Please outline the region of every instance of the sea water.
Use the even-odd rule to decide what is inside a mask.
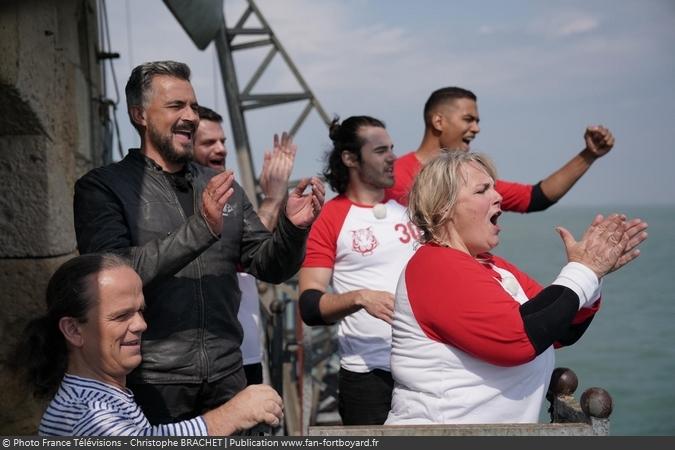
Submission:
[[[575,207],[555,206],[545,212],[524,215],[507,213],[500,218],[501,227],[500,244],[493,252],[504,257],[545,285],[551,283],[566,262],[564,247],[554,227],[558,225],[566,227],[578,239],[597,213],[625,212],[629,217],[641,217],[649,223],[649,239],[642,245],[640,258],[618,271],[607,276],[604,281],[602,308],[581,340],[571,347],[556,351],[556,366],[573,368],[579,379],[579,387],[575,395],[578,400],[585,389],[596,386],[606,389],[613,398],[614,410],[611,416],[610,435],[675,435],[675,266],[675,206],[651,207]],[[542,410],[541,422],[546,422],[547,401]]]

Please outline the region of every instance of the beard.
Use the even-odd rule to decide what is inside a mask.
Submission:
[[[176,149],[173,144],[171,135],[164,135],[150,124],[148,124],[148,128],[149,138],[152,144],[156,147],[158,151],[165,160],[172,163],[185,164],[193,159],[193,144],[191,141],[188,145],[184,146],[182,152]]]
[[[366,182],[366,183],[379,189],[387,189],[392,187],[396,183],[393,177],[375,169],[370,167],[364,169],[360,176],[362,180]]]

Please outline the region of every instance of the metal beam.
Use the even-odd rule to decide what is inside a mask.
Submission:
[[[279,41],[273,33],[271,33],[271,38],[291,71],[302,88],[315,100],[314,105],[315,108],[327,126],[330,124],[331,120],[330,116],[325,112],[295,65]],[[271,30],[271,28],[256,5],[253,0],[248,0],[250,8],[253,10],[263,27]]]
[[[250,144],[245,120],[239,96],[239,90],[233,57],[226,31],[224,13],[223,16],[223,25],[215,40],[224,88],[227,99],[228,109],[239,167],[241,184],[256,210],[258,206],[258,198],[256,194],[256,182],[251,157]]]
[[[327,126],[330,122],[330,117],[325,112],[258,8],[253,0],[247,0],[248,5],[233,27],[228,28],[223,12],[223,25],[215,40],[232,129],[234,143],[240,171],[241,183],[253,204],[256,208],[260,200],[256,185],[255,171],[251,156],[250,142],[244,115],[245,111],[288,103],[308,100],[308,103],[294,122],[290,130],[291,135],[295,135],[311,111],[315,109]],[[253,93],[255,87],[266,71],[277,53],[281,55],[284,62],[293,75],[300,87],[300,92],[274,93]],[[241,91],[239,86],[232,52],[262,47],[270,45],[269,51]],[[266,34],[265,38],[248,42],[234,43],[238,36],[265,35]],[[260,24],[252,27],[245,24],[253,16]]]
[[[268,67],[274,56],[276,55],[277,51],[275,47],[272,47],[268,53],[254,73],[245,87],[242,92],[242,95],[249,95],[251,91],[255,86],[255,85]]]
[[[235,44],[231,45],[230,48],[233,51],[255,48],[272,44],[272,39],[261,39],[261,40],[246,42],[247,43]]]

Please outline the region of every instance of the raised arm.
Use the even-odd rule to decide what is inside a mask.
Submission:
[[[288,183],[293,167],[297,146],[293,143],[292,136],[283,131],[281,138],[275,133],[273,140],[273,152],[265,152],[262,170],[259,179],[261,189],[264,195],[264,197],[258,209],[258,214],[262,222],[269,230],[273,230],[276,226],[281,208],[288,191]]]
[[[572,187],[586,172],[595,161],[609,152],[612,148],[614,144],[614,138],[610,130],[601,125],[596,126],[589,126],[586,130],[584,136],[586,147],[578,154],[562,167],[541,181],[540,185],[543,195],[551,202],[556,202],[566,194]]]
[[[305,267],[300,270],[299,277],[299,288],[300,292],[299,305],[302,319],[308,325],[325,325],[333,323],[361,309],[365,309],[369,314],[388,323],[392,323],[393,317],[394,296],[390,292],[361,289],[340,294],[326,293],[333,272],[331,268],[311,267]]]

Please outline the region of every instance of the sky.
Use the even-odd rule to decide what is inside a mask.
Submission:
[[[422,108],[431,91],[444,86],[462,86],[477,94],[482,132],[472,144],[472,150],[485,152],[494,159],[501,179],[535,184],[561,166],[582,149],[585,126],[603,124],[617,137],[614,149],[591,168],[559,205],[675,205],[675,2],[671,0],[508,0],[451,1],[351,0],[256,0],[258,7],[329,116],[371,115],[385,121],[398,157],[417,148],[423,133]],[[132,67],[147,61],[171,59],[187,63],[192,69],[192,81],[199,103],[217,110],[226,117],[225,134],[231,135],[214,45],[198,50],[161,0],[117,0],[105,2],[110,34],[110,49],[122,55],[113,63],[120,97],[118,114],[123,148],[136,147],[140,141],[127,119],[123,90]],[[263,151],[271,147],[273,133],[292,127],[302,105],[294,105],[247,112],[246,116],[256,172],[261,166]],[[331,148],[326,128],[314,112],[297,133],[298,153],[293,179],[318,174],[323,168],[323,155]],[[297,91],[291,75],[278,56],[257,86],[257,92]],[[266,49],[235,55],[239,86],[244,86]],[[230,27],[240,18],[244,0],[225,0],[225,18]],[[233,143],[228,141],[228,165],[237,171]],[[117,99],[109,68],[107,76],[109,98]]]

